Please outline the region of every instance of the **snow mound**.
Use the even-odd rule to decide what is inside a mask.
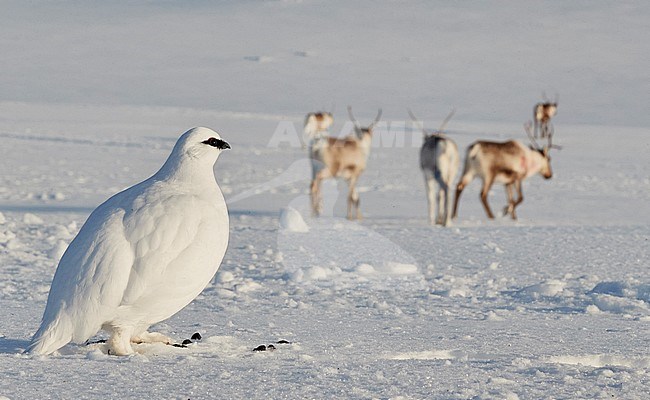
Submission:
[[[219,283],[228,283],[234,281],[235,278],[233,273],[229,271],[219,271],[217,274],[216,278]]]
[[[306,271],[305,275],[308,280],[322,280],[327,279],[335,273],[333,269],[317,266],[313,266]]]
[[[374,266],[368,263],[359,263],[355,269],[356,272],[361,275],[373,275],[377,274],[394,275],[409,275],[418,273],[418,268],[416,265],[408,263],[403,263],[391,261],[387,261]]]
[[[380,266],[380,271],[388,274],[395,275],[407,275],[414,274],[418,272],[418,268],[416,265],[407,263],[388,261]]]
[[[650,300],[650,285],[635,285],[619,281],[605,281],[597,284],[592,290],[588,292],[593,303],[587,310],[588,312],[595,313],[602,311],[621,314],[647,314],[650,310],[649,304]]]
[[[634,299],[603,294],[604,295],[595,295],[593,298],[593,305],[597,307],[601,311],[605,311],[618,314],[646,314],[650,311],[647,304],[641,300]],[[595,311],[592,308],[591,311]]]
[[[280,228],[285,231],[292,232],[298,232],[303,233],[309,231],[309,226],[307,225],[299,211],[291,207],[287,207],[280,210]]]
[[[622,282],[600,282],[592,289],[590,293],[595,294],[604,294],[623,297],[628,286]]]
[[[363,275],[372,275],[376,273],[377,272],[375,268],[372,265],[364,263],[360,263],[355,269],[358,274]]]
[[[5,244],[12,240],[16,238],[16,234],[12,231],[8,230],[4,231],[0,231],[0,244]]]
[[[521,290],[521,293],[529,296],[534,298],[543,297],[555,297],[560,295],[563,291],[567,284],[565,281],[555,280],[548,280],[537,284],[526,287]]]
[[[338,267],[334,266],[330,267],[326,267],[316,265],[306,269],[299,269],[292,274],[291,278],[294,282],[317,281],[332,279],[342,274],[342,270]]]
[[[41,218],[31,213],[25,213],[23,217],[23,222],[28,225],[42,225],[44,222]]]

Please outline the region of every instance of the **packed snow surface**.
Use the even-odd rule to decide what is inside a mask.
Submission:
[[[80,398],[251,399],[283,398],[424,399],[647,398],[650,379],[650,133],[648,129],[648,5],[644,2],[501,3],[432,5],[428,2],[384,3],[347,2],[283,1],[275,2],[161,2],[125,7],[104,3],[6,2],[2,11],[0,129],[0,399]],[[183,348],[159,344],[134,344],[135,356],[108,356],[101,333],[87,344],[65,346],[57,354],[43,357],[22,354],[40,323],[57,262],[92,210],[109,196],[152,175],[168,155],[179,133],[196,125],[210,126],[227,138],[233,150],[222,155],[215,171],[230,211],[230,244],[220,270],[200,296],[171,318],[151,328],[181,342],[194,336]],[[488,222],[479,201],[479,181],[471,183],[462,196],[458,219],[451,228],[428,226],[423,179],[417,164],[421,133],[404,120],[409,106],[433,129],[454,105],[459,111],[448,127],[462,152],[475,139],[525,139],[522,127],[542,93],[561,94],[554,141],[564,148],[552,151],[553,179],[527,179],[516,223],[503,216]],[[334,106],[333,134],[347,133],[345,105],[351,104],[361,123],[368,123],[381,105],[385,112],[373,140],[367,168],[358,183],[363,221],[345,220],[347,185],[331,180],[323,183],[324,216],[311,218],[308,190],[311,165],[300,141],[304,113]],[[488,198],[495,212],[505,205],[504,189],[496,184]]]

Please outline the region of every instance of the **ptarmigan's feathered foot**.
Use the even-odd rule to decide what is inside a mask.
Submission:
[[[157,332],[145,332],[131,338],[131,343],[139,344],[146,343],[163,343],[168,345],[172,344],[173,340],[167,336]]]
[[[110,337],[107,342],[108,350],[108,354],[122,356],[134,354],[132,344],[140,344],[161,343],[169,345],[173,344],[173,340],[167,336],[157,332],[144,332],[136,336],[127,335],[126,329],[114,329]]]
[[[110,336],[107,342],[107,353],[110,355],[124,356],[134,354],[134,351],[131,345],[132,328],[113,328]]]

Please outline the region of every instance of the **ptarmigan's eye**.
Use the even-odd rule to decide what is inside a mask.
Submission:
[[[203,143],[222,150],[225,149],[229,149],[231,148],[229,144],[223,140],[212,137],[202,142]]]

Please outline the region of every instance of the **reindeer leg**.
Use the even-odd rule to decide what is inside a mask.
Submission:
[[[452,219],[456,219],[457,217],[458,207],[459,201],[463,188],[459,183],[456,190],[452,215]]]
[[[353,214],[354,202],[354,198],[352,192],[353,188],[349,188],[349,190],[347,202],[347,219],[349,220],[353,220],[354,218]]]
[[[438,185],[437,192],[437,214],[436,223],[444,226],[446,217],[445,212],[445,200],[446,186],[444,182],[438,181],[437,184]]]
[[[360,207],[360,198],[357,193],[356,196],[355,204],[356,212],[356,219],[360,221],[363,219],[362,212],[361,214]],[[356,189],[355,192],[356,194]]]
[[[483,205],[487,215],[489,219],[494,219],[494,216],[490,208],[487,199],[488,201],[488,194],[493,182],[493,178],[489,179],[489,178],[484,180],[483,187],[480,194],[480,199]]]
[[[522,184],[520,180],[516,180],[514,184],[517,191],[518,197],[516,201],[512,204],[512,210],[511,215],[513,220],[516,220],[517,218],[516,214],[515,209],[519,204],[523,202]]]
[[[445,181],[442,192],[441,200],[443,204],[442,208],[441,208],[443,212],[442,225],[446,227],[451,225],[451,214],[450,191],[450,187]]]
[[[470,183],[474,176],[469,173],[464,173],[460,181],[457,186],[455,196],[452,216],[453,220],[457,218],[457,214],[460,197],[465,186]]]
[[[505,185],[505,186],[507,197],[507,204],[504,208],[503,212],[504,216],[510,214],[514,212],[514,208],[513,189],[513,183],[509,183]]]
[[[360,202],[358,193],[356,189],[356,184],[357,178],[353,177],[348,180],[349,189],[348,196],[348,219],[351,220],[355,219],[361,220],[361,214],[359,208],[359,204]]]
[[[448,184],[445,183],[445,226],[451,226],[451,189]]]
[[[435,199],[434,196],[434,179],[432,175],[429,171],[425,171],[424,173],[425,187],[427,199],[428,207],[428,215],[430,224],[432,225],[435,223],[434,206]]]
[[[314,177],[311,183],[310,192],[312,211],[312,216],[316,217],[320,216],[322,208],[322,202],[320,190],[321,180],[318,175]]]

